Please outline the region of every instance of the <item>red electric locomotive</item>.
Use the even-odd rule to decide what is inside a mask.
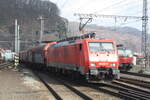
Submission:
[[[119,69],[122,71],[129,71],[133,66],[133,55],[131,50],[127,49],[122,46],[119,45],[117,46],[118,48],[119,62]]]
[[[59,70],[64,73],[73,73],[78,75],[79,74],[86,77],[87,80],[96,80],[115,79],[119,79],[119,73],[118,66],[119,66],[117,50],[115,42],[112,40],[104,40],[88,38],[89,39],[81,39],[66,41],[58,43],[53,45],[48,48],[47,57],[47,66],[55,68],[57,70]]]
[[[21,53],[19,56],[25,58],[23,59],[26,63],[35,64],[36,64],[36,68],[38,66],[46,67],[50,70],[61,73],[73,75],[78,76],[83,76],[88,80],[105,80],[109,79],[110,80],[115,79],[119,79],[119,75],[120,73],[118,69],[119,63],[117,50],[115,42],[112,40],[106,40],[102,39],[102,40],[99,39],[87,38],[87,36],[92,37],[92,35],[84,35],[84,37],[69,38],[63,41],[51,42],[45,45],[36,47],[26,51],[25,53]],[[24,54],[27,57],[23,57]]]

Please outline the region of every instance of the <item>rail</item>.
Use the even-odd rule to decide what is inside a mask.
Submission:
[[[139,73],[131,72],[121,71],[121,73],[126,74],[137,76],[143,77],[150,78],[150,75],[148,74]]]

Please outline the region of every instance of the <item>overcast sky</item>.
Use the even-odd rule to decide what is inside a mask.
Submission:
[[[134,16],[142,16],[142,4],[143,0],[49,0],[57,4],[58,8],[59,6],[61,16],[65,17],[66,18],[70,21],[79,21],[79,19],[78,17],[73,15],[75,13],[91,13],[100,14],[113,15],[117,15]],[[141,21],[135,19],[133,20],[129,20],[125,21],[121,19],[117,19],[117,26],[132,26],[136,28],[141,29]],[[104,26],[113,26],[114,24],[114,19],[102,18],[98,18],[100,19],[96,19],[91,23],[94,24],[98,24]],[[147,1],[150,3],[150,0]]]

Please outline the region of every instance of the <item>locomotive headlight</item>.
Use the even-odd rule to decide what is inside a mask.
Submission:
[[[115,64],[109,64],[113,67],[115,67],[117,65]]]
[[[96,64],[90,64],[90,66],[96,66]]]
[[[112,66],[116,66],[116,64],[112,64]]]

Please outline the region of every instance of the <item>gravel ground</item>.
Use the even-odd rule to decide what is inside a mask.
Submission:
[[[140,65],[135,65],[137,66],[133,66],[133,68],[129,71],[133,72],[137,72],[137,73],[141,72],[142,69],[144,73],[149,74],[150,74],[150,67],[148,68],[143,67]]]
[[[0,70],[0,100],[54,100],[54,98],[49,92],[46,87],[42,84],[40,82],[29,70],[24,69],[20,72],[15,71],[8,69],[2,69],[4,70]]]
[[[23,67],[18,70],[20,71],[15,71],[11,69],[6,69],[0,70],[0,91],[0,100],[55,100],[54,96],[48,91],[48,90],[41,82],[31,71]],[[51,78],[48,76],[44,78],[48,81],[50,86],[65,100],[82,100],[79,96],[75,94],[67,88],[52,78]],[[93,98],[93,100],[120,100],[119,98],[94,90],[87,87],[77,86],[75,86],[77,89],[89,96]]]

